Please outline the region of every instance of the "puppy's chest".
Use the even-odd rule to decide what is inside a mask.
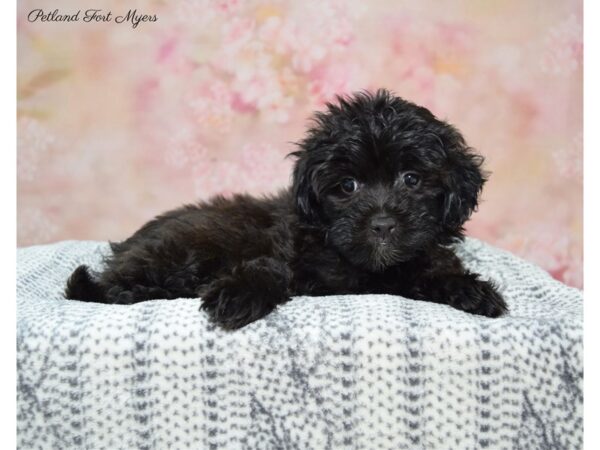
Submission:
[[[307,251],[296,254],[291,266],[294,273],[293,290],[295,295],[327,295],[361,293],[368,282],[370,277],[366,273],[356,269],[334,252],[322,248],[316,251]]]

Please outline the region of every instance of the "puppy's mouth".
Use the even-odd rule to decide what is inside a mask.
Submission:
[[[378,240],[372,244],[369,259],[369,263],[370,269],[376,272],[380,272],[402,260],[402,252],[395,248],[389,240]]]
[[[327,235],[330,243],[352,264],[358,268],[372,272],[382,272],[395,265],[409,260],[414,254],[414,249],[407,244],[405,231],[399,227],[395,232],[387,235],[376,233],[369,229],[352,230],[352,226],[356,226],[354,222],[340,221],[331,228]]]

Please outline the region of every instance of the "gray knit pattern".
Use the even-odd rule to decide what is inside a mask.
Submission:
[[[84,303],[61,298],[66,278],[82,262],[100,269],[102,256],[109,251],[106,242],[68,242],[18,249],[17,313],[18,387],[18,443],[20,449],[303,449],[578,449],[582,447],[582,292],[559,283],[541,269],[510,254],[470,238],[457,249],[466,266],[497,283],[511,308],[508,316],[493,320],[461,312],[448,306],[387,295],[297,297],[267,317],[231,333],[210,324],[197,299],[149,301],[130,306]]]

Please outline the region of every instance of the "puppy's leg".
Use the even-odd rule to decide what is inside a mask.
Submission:
[[[289,288],[292,276],[292,272],[285,262],[271,257],[259,257],[251,260],[245,261],[234,267],[230,274],[219,277],[202,289],[199,294],[202,298],[201,308],[207,311],[211,319],[225,329],[237,329],[263,317],[272,311],[277,305],[286,302],[291,294]]]
[[[103,288],[91,275],[88,267],[84,265],[79,265],[69,278],[67,284],[64,295],[68,299],[74,299],[82,301],[97,302],[101,302],[106,298],[106,294]]]
[[[432,301],[446,304],[466,312],[491,317],[498,317],[507,312],[508,308],[503,298],[492,283],[479,279],[478,275],[466,271],[462,273],[438,274],[430,274],[417,280],[406,295],[416,299]]]

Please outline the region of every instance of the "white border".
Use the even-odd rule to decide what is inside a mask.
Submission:
[[[3,2],[0,8],[0,40],[2,47],[1,53],[3,66],[0,72],[1,80],[0,84],[2,103],[0,122],[1,126],[2,146],[0,150],[0,191],[2,195],[2,215],[0,219],[1,253],[0,284],[3,288],[0,331],[3,348],[2,356],[3,366],[0,371],[2,394],[2,404],[0,410],[2,414],[1,423],[3,427],[3,448],[16,448],[16,2]]]

